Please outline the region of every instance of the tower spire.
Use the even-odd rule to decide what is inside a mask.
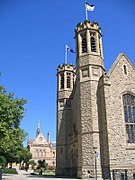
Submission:
[[[40,132],[40,120],[38,120],[38,124],[36,134],[37,137]]]

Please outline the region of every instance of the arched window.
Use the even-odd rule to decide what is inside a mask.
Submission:
[[[36,157],[39,157],[39,153],[37,148],[36,151]]]
[[[92,52],[96,52],[96,44],[95,39],[92,35],[91,40],[91,50]]]
[[[127,138],[127,142],[130,143],[135,143],[135,96],[134,96],[130,94],[126,94],[124,95],[123,96],[123,100],[124,112],[125,122],[126,128]]]
[[[91,32],[90,43],[91,41],[91,52],[96,52],[96,41],[94,35],[95,37],[95,33],[93,32]]]
[[[61,74],[60,85],[60,89],[64,89],[64,74]]]
[[[46,157],[46,153],[44,149],[43,152],[43,157]]]
[[[127,74],[127,69],[126,65],[123,66],[124,70],[124,74]]]
[[[82,53],[87,53],[87,45],[86,34],[83,34],[82,37]]]
[[[40,150],[40,157],[43,157],[43,152],[44,151]]]
[[[70,88],[71,86],[71,74],[69,73],[67,73],[67,88]]]
[[[74,88],[75,80],[75,75],[73,73],[73,86]]]
[[[101,45],[101,37],[99,35],[99,48],[100,56],[102,54]]]

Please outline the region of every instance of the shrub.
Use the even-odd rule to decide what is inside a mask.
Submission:
[[[0,168],[4,168],[6,166],[7,162],[5,157],[4,156],[0,156]]]
[[[4,171],[4,173],[9,174],[18,174],[16,170],[17,169],[11,168],[5,168]]]

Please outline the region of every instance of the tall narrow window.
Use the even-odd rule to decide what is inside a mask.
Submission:
[[[73,86],[74,88],[75,80],[75,75],[73,73]]]
[[[100,56],[102,54],[101,47],[101,37],[99,35],[99,48]]]
[[[125,122],[126,128],[127,138],[127,142],[130,143],[135,143],[135,96],[134,96],[130,94],[126,94],[124,95],[123,96],[123,100],[124,112]]]
[[[127,74],[127,69],[126,65],[123,66],[124,70],[124,74]]]
[[[95,33],[91,33],[90,41],[91,43],[91,50],[92,52],[96,52],[96,44],[95,37]]]
[[[83,34],[82,37],[82,53],[87,53],[87,45],[86,34]]]
[[[67,88],[70,88],[71,86],[71,74],[69,73],[67,73]]]
[[[60,89],[64,89],[64,74],[61,74],[60,87]]]

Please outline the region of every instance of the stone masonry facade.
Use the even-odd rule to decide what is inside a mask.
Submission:
[[[76,67],[67,64],[59,65],[57,71],[57,125],[56,148],[56,176],[72,176],[80,178],[101,177],[104,179],[117,179],[129,177],[133,178],[135,175],[135,68],[131,62],[124,53],[120,53],[108,72],[104,68],[104,63],[102,43],[102,36],[101,29],[97,22],[91,22],[87,20],[78,24],[75,30],[76,48]]]
[[[50,139],[50,132],[47,133],[47,140],[45,137],[40,131],[40,125],[38,122],[38,126],[36,134],[36,138],[34,139],[29,139],[28,142],[28,148],[32,155],[32,160],[34,160],[36,164],[36,166],[38,165],[38,161],[41,160],[45,160],[45,161],[48,165],[50,167],[55,169],[56,165],[56,142],[51,142]]]

